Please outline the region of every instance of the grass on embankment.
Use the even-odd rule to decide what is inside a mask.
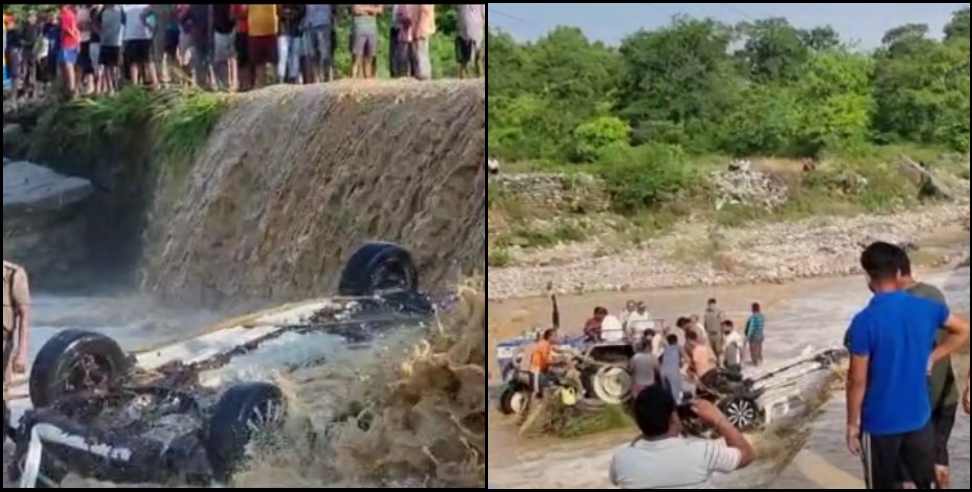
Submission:
[[[130,164],[144,164],[144,158],[159,164],[187,166],[195,151],[205,143],[211,131],[229,105],[229,95],[190,90],[171,90],[152,92],[139,88],[127,87],[114,96],[79,99],[52,107],[41,116],[31,135],[29,157],[68,173],[85,175],[101,160],[108,156],[118,156],[119,149],[126,148],[130,151],[122,153],[139,161]]]
[[[706,179],[712,172],[724,170],[732,157],[716,155],[687,155],[676,147],[660,145],[641,146],[606,149],[599,160],[590,164],[567,164],[542,161],[504,164],[503,172],[510,174],[529,172],[558,173],[570,176],[582,173],[597,176],[610,200],[609,212],[586,216],[575,211],[524,206],[520,198],[495,184],[489,190],[490,222],[504,224],[490,238],[490,266],[508,266],[511,262],[511,248],[546,248],[553,244],[582,241],[592,236],[609,237],[612,244],[638,246],[645,241],[669,232],[676,224],[690,220],[705,222],[724,227],[738,227],[753,223],[793,221],[815,216],[846,216],[893,212],[921,204],[918,187],[897,169],[903,155],[925,164],[938,174],[968,180],[968,157],[939,148],[912,145],[862,146],[821,154],[816,172],[804,173],[801,160],[754,157],[755,168],[784,181],[789,189],[788,201],[772,212],[757,206],[727,205],[716,211],[714,193]]]

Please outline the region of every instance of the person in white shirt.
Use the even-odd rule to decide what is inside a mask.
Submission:
[[[616,316],[609,315],[604,318],[601,327],[601,340],[605,342],[617,342],[625,340],[625,334],[623,326],[621,322]]]
[[[702,323],[699,315],[692,315],[691,318],[692,326],[697,334],[699,338],[701,343],[709,344],[707,333]]]
[[[744,351],[746,344],[745,338],[741,333],[734,329],[734,323],[730,320],[725,320],[722,325],[725,338],[725,355],[724,359],[725,368],[731,371],[737,372],[741,371]]]
[[[646,329],[652,329],[657,331],[658,327],[656,326],[655,321],[651,313],[647,311],[645,304],[642,302],[638,302],[634,311],[628,317],[626,325],[626,331],[630,340],[639,340]]]
[[[714,429],[716,433],[724,439],[716,441],[686,438],[682,437],[682,425],[674,398],[662,385],[657,384],[644,389],[634,400],[633,409],[641,435],[631,443],[620,448],[614,454],[610,468],[610,481],[616,486],[623,489],[712,489],[711,478],[716,473],[731,473],[746,467],[754,461],[755,453],[752,446],[745,438],[712,403],[702,400],[693,401],[691,411],[704,423]]]

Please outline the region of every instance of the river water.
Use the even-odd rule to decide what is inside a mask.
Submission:
[[[844,279],[815,279],[777,287],[771,286],[709,289],[690,289],[646,293],[644,298],[657,316],[668,319],[689,312],[685,306],[696,306],[710,296],[717,296],[730,317],[742,318],[749,302],[764,301],[768,318],[765,353],[769,365],[799,355],[808,347],[824,348],[840,344],[850,319],[870,298],[862,277]],[[721,488],[819,489],[824,488],[862,489],[860,465],[846,450],[844,442],[845,401],[840,392],[835,392],[816,417],[799,430],[782,440],[757,438],[763,458],[743,473],[717,478],[714,485]],[[510,422],[494,411],[490,414],[489,483],[496,488],[610,488],[607,472],[613,450],[634,438],[632,431],[617,432],[570,441],[520,439]],[[963,413],[959,418],[951,441],[953,488],[969,490],[969,419]],[[969,313],[969,269],[923,275],[921,279],[944,288],[954,312]],[[595,304],[618,306],[635,293],[595,295],[593,299],[573,299],[560,303],[586,302],[577,314],[572,313],[576,308],[569,306],[568,326],[573,326],[576,318],[585,314]],[[967,353],[955,358],[959,380],[965,381],[969,357]],[[528,304],[511,303],[502,309],[513,313],[510,318],[524,318]],[[543,305],[543,301],[534,301],[535,309]]]

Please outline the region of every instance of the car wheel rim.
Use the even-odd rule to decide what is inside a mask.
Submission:
[[[746,400],[734,400],[727,406],[727,416],[729,420],[736,428],[745,430],[750,428],[754,425],[757,416],[756,409],[750,401]]]
[[[284,416],[284,406],[281,401],[269,400],[257,406],[252,412],[246,422],[247,427],[253,434],[262,434],[280,427]]]

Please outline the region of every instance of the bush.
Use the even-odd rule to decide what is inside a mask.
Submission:
[[[512,257],[508,250],[504,248],[500,248],[493,251],[490,251],[488,255],[488,267],[502,268],[508,266],[512,263]]]
[[[578,162],[592,162],[596,160],[601,150],[608,146],[628,144],[631,130],[627,123],[616,117],[601,117],[577,127],[574,131],[574,144],[573,159]]]
[[[597,173],[605,182],[615,210],[624,213],[633,213],[643,209],[653,208],[672,198],[690,185],[695,177],[687,163],[685,154],[680,147],[658,144],[635,147],[611,146],[602,153],[597,165]]]

